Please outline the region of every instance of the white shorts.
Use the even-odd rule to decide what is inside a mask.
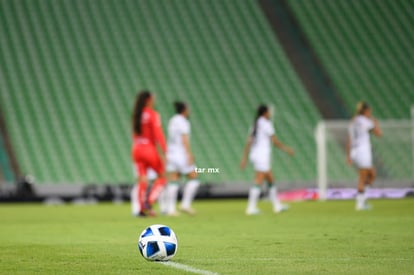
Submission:
[[[352,150],[351,148],[350,156],[352,161],[356,166],[357,168],[362,169],[368,169],[373,167],[372,162],[372,153],[370,149],[368,148],[353,148]]]
[[[172,155],[167,155],[167,159],[166,171],[169,172],[177,172],[183,175],[185,175],[189,174],[193,171],[195,171],[195,164],[188,165],[187,160],[187,156],[184,154],[176,154]]]
[[[250,161],[252,164],[255,171],[262,172],[269,172],[271,169],[271,160],[270,155],[266,154],[259,155],[255,155],[251,154],[249,157]]]

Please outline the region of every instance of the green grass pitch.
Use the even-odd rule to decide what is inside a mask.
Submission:
[[[222,200],[196,201],[194,205],[199,215],[192,217],[183,215],[179,217],[133,218],[130,214],[129,204],[114,205],[108,203],[85,206],[64,205],[60,206],[47,206],[39,204],[0,204],[0,274],[28,273],[51,274],[192,274],[183,270],[144,260],[137,249],[137,240],[140,233],[147,225],[159,223],[169,225],[177,234],[179,243],[178,252],[172,261],[189,267],[221,274],[300,274],[304,273],[327,274],[414,274],[414,199],[398,200],[372,200],[374,210],[366,212],[355,212],[353,201],[308,202],[292,203],[289,211],[278,215],[272,214],[269,202],[261,202],[262,215],[256,216],[244,216],[246,200]]]

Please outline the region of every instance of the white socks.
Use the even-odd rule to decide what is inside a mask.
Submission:
[[[158,202],[159,208],[161,214],[167,214],[168,210],[167,190],[168,186],[168,184],[161,193],[158,198]]]
[[[358,192],[356,196],[356,209],[359,210],[364,209],[366,200],[366,193],[365,191],[363,192]]]
[[[261,191],[261,190],[260,186],[256,185],[254,185],[249,189],[248,204],[246,211],[246,215],[254,215],[259,214],[260,211],[257,207],[257,203],[259,199]],[[269,189],[269,198],[271,202],[273,207],[273,211],[276,213],[279,213],[288,209],[288,206],[281,203],[277,196],[277,190],[276,186],[272,185],[271,185]]]
[[[260,187],[261,186],[253,185],[255,186],[251,186],[249,190],[248,201],[248,205],[246,210],[246,214],[256,214],[257,210],[258,211],[257,207],[257,203],[261,192]]]
[[[179,186],[177,183],[170,183],[167,185],[166,192],[166,209],[167,209],[166,213],[169,214],[175,214],[176,212],[176,203],[178,194]]]
[[[189,180],[185,186],[183,191],[183,195],[181,204],[181,208],[185,210],[191,209],[191,204],[195,197],[200,183],[199,184],[199,180],[195,179],[191,180]]]
[[[159,205],[161,213],[169,215],[177,215],[176,209],[177,199],[180,186],[179,184],[174,182],[169,182],[166,187],[159,197]],[[192,210],[191,205],[196,195],[198,188],[200,184],[196,178],[192,180],[188,181],[183,190],[182,202],[181,203],[181,209],[186,210]]]
[[[138,198],[138,191],[136,183],[131,190],[131,195],[130,193],[131,201],[131,211],[132,215],[137,216],[139,215],[141,209],[140,208],[140,204]]]
[[[273,206],[273,210],[276,212],[280,212],[282,209],[283,208],[281,203],[277,197],[277,188],[273,185],[272,185],[269,190],[269,194],[270,200]]]

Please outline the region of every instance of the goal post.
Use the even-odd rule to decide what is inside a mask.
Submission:
[[[326,154],[327,156],[326,147],[326,126],[324,121],[320,121],[317,125],[315,134],[317,149],[316,154],[317,152],[317,177],[319,196],[320,200],[326,200],[327,194],[326,195],[327,187],[327,167]]]
[[[380,120],[379,123],[383,133],[381,138],[372,137],[373,155],[373,160],[377,173],[377,177],[374,186],[381,188],[408,188],[414,186],[414,107],[411,110],[412,119],[392,120]],[[348,132],[349,120],[322,120],[316,125],[315,133],[317,162],[317,183],[320,200],[326,200],[329,188],[356,188],[356,184],[358,175],[355,167],[351,166],[346,163],[346,144],[348,136]]]
[[[412,172],[413,174],[412,175],[414,179],[414,104],[411,108],[411,119],[412,125],[410,126],[412,126],[411,130],[412,146],[412,153],[413,165]]]

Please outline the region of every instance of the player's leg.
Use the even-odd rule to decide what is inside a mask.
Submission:
[[[137,197],[139,204],[139,210],[140,208],[139,216],[146,216],[146,211],[148,207],[147,204],[147,192],[148,182],[146,172],[147,174],[147,169],[144,163],[140,162],[136,164],[139,172],[137,190]]]
[[[369,170],[368,168],[368,173],[367,178],[365,183],[365,187],[372,186],[373,183],[376,177],[376,172],[375,168],[370,168]]]
[[[169,169],[166,170],[170,170],[167,174],[168,182],[165,191],[167,199],[167,215],[173,216],[177,216],[178,214],[176,210],[176,206],[178,194],[179,186],[179,181],[180,175],[177,171],[173,171],[172,167],[173,166],[169,165]]]
[[[261,191],[261,185],[263,181],[265,178],[265,172],[260,171],[256,171],[255,174],[254,184],[250,187],[248,197],[248,203],[246,211],[247,216],[248,215],[254,215],[259,214],[260,211],[257,207],[257,203],[259,199]]]
[[[176,210],[176,206],[178,193],[179,189],[179,184],[180,174],[177,165],[177,158],[175,155],[171,154],[167,154],[167,161],[166,165],[167,177],[168,182],[164,191],[166,193],[167,211],[167,215],[172,216],[177,216],[178,214]]]
[[[364,210],[371,209],[372,207],[372,206],[368,204],[368,192],[372,185],[376,177],[376,172],[374,168],[367,168],[366,171],[366,177],[364,183],[363,202],[363,206]]]
[[[139,185],[138,178],[138,168],[134,162],[132,166],[133,170],[133,173],[136,180],[136,184],[131,188],[130,196],[131,206],[131,212],[133,216],[139,216],[139,213],[141,209],[138,197],[138,183]]]
[[[151,208],[152,206],[156,201],[163,190],[167,182],[167,179],[165,173],[165,169],[164,164],[158,154],[155,153],[148,156],[148,162],[150,167],[156,172],[158,177],[155,180],[149,193],[148,200],[149,207]]]
[[[130,198],[131,202],[131,212],[133,216],[139,216],[139,214],[141,210],[139,201],[138,196],[138,183],[131,188]]]
[[[365,210],[366,208],[366,194],[365,185],[368,178],[369,170],[370,169],[359,169],[358,186],[357,188],[358,192],[356,198],[356,210]]]
[[[165,187],[161,193],[158,198],[158,202],[159,210],[162,215],[166,215],[168,212],[168,204],[167,191]]]
[[[372,155],[370,150],[365,149],[359,151],[356,157],[356,163],[359,168],[358,189],[358,193],[356,199],[356,210],[366,210],[372,208],[366,203],[367,199],[367,185],[371,185],[375,177],[375,172],[372,165]]]
[[[288,209],[288,206],[281,203],[277,195],[277,188],[275,184],[274,183],[274,178],[271,170],[270,170],[265,174],[265,178],[269,185],[269,198],[271,202],[273,207],[273,211],[276,213],[279,213]]]
[[[139,205],[140,213],[139,211],[139,216],[146,216],[147,214],[148,203],[147,202],[147,189],[148,185],[147,172],[148,166],[147,162],[148,148],[149,147],[140,145],[135,145],[132,152],[132,156],[134,161],[135,168],[138,176],[136,192],[137,192],[137,198]]]
[[[164,189],[159,196],[158,198],[158,202],[159,210],[161,214],[166,214],[167,212],[167,202],[166,193]],[[156,172],[151,168],[148,168],[147,171],[147,178],[150,186],[151,184],[152,186],[151,182],[155,182],[153,181],[158,177]]]
[[[197,212],[192,208],[192,203],[197,193],[200,183],[198,179],[197,180],[197,175],[193,167],[192,167],[186,170],[186,173],[189,169],[191,171],[187,173],[186,174],[188,180],[185,186],[184,185],[183,195],[181,203],[180,210],[188,214],[193,215]]]

